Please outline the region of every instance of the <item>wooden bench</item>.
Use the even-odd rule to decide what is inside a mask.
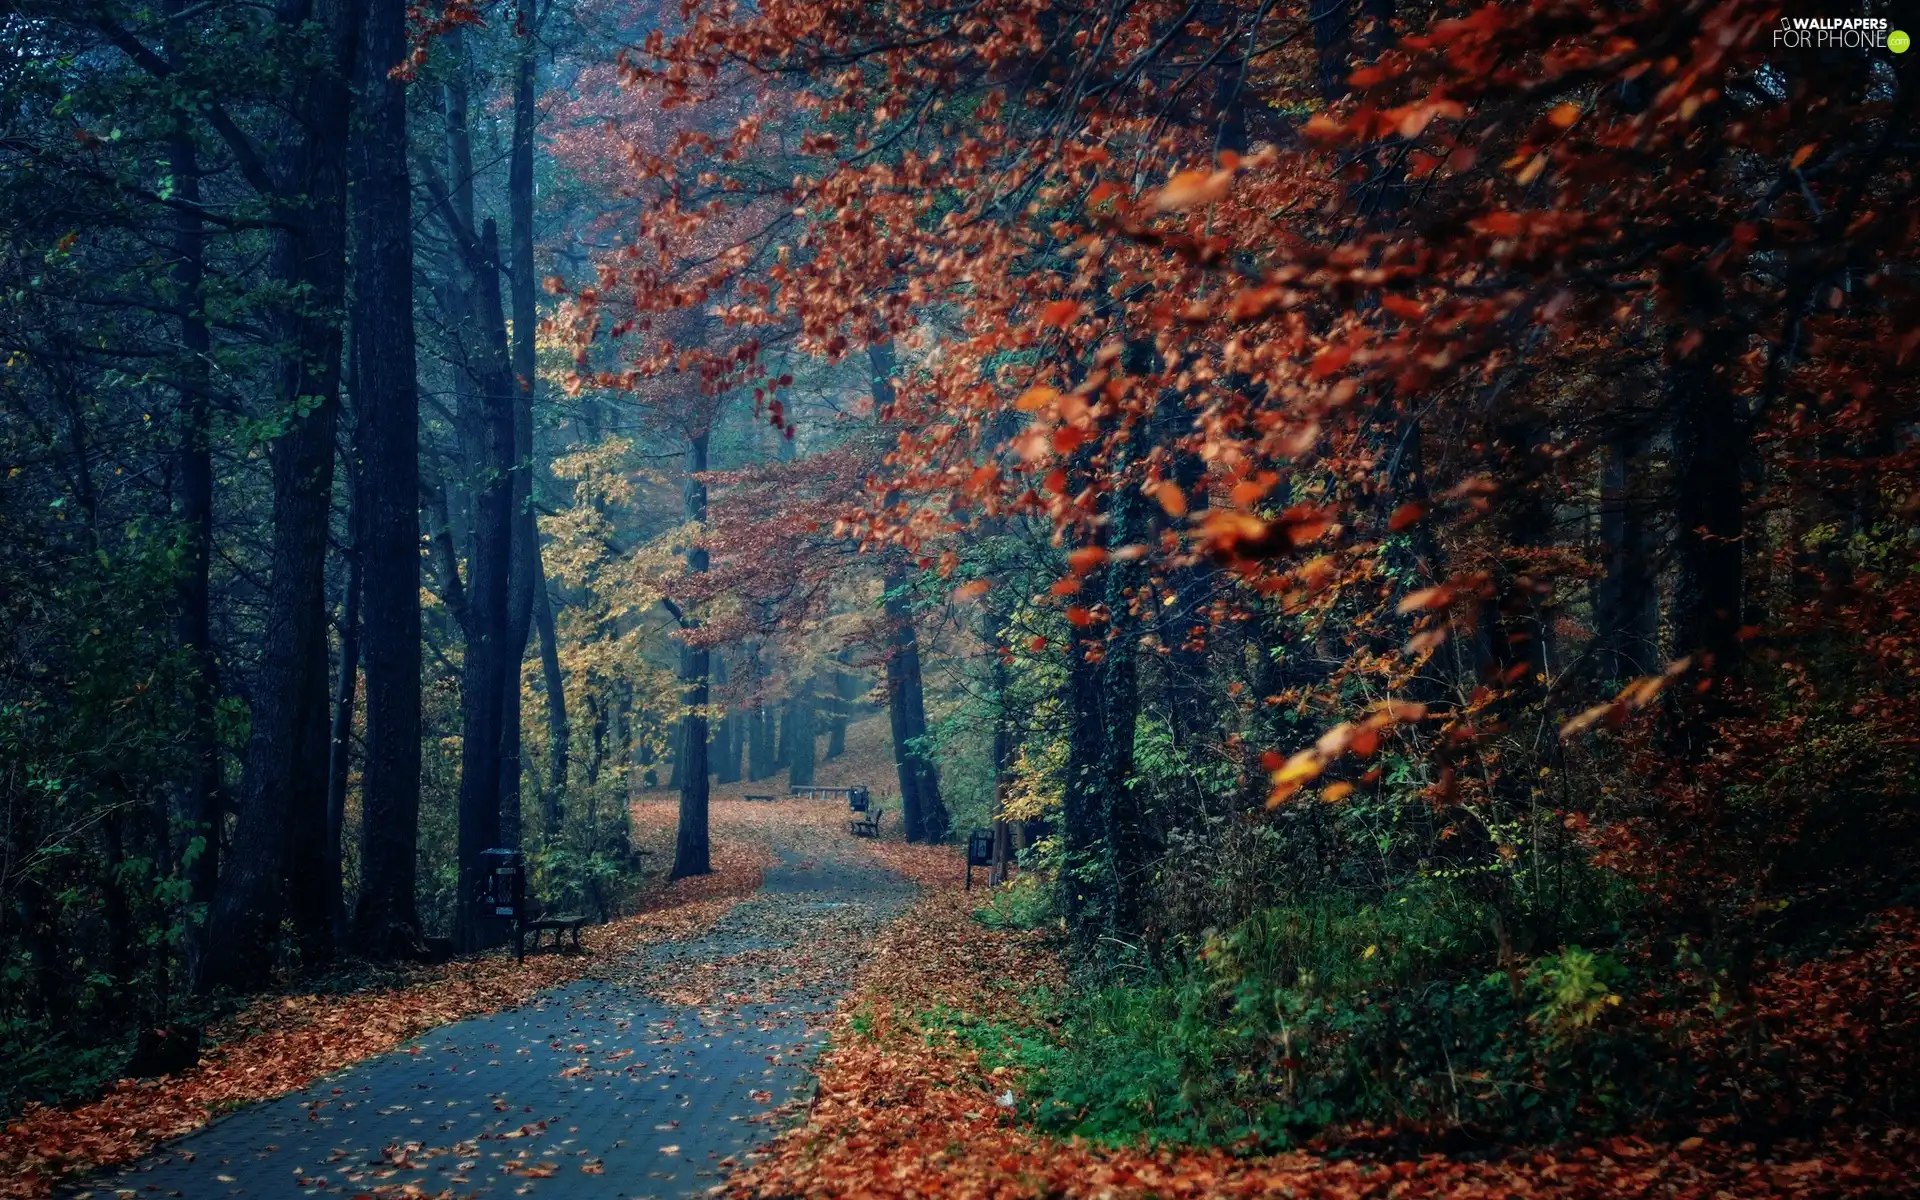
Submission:
[[[876,806],[869,812],[851,819],[849,823],[851,833],[857,837],[877,838],[884,812],[883,808]]]
[[[580,941],[580,929],[589,919],[583,915],[563,915],[534,919],[523,922],[518,926],[516,947],[518,955],[524,958],[524,940],[527,933],[533,934],[535,952],[539,952],[543,931],[553,931],[554,951],[559,952],[562,948],[562,933],[571,934],[571,948],[576,953],[582,952]]]
[[[796,798],[817,799],[847,798],[854,788],[848,787],[813,786],[790,786],[789,795]]]
[[[753,802],[766,802],[771,803],[777,801],[777,796],[773,794],[750,793],[746,793],[742,796],[744,801]]]

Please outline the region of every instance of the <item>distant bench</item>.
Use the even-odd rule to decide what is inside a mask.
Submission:
[[[789,795],[796,798],[813,799],[848,799],[855,791],[862,790],[854,787],[795,786],[789,788]]]
[[[777,796],[773,794],[757,793],[746,793],[742,796],[744,801],[753,802],[764,802],[771,803],[777,801]]]
[[[855,837],[877,838],[884,811],[882,807],[876,806],[869,811],[853,818],[849,822],[850,831]]]
[[[553,931],[553,949],[558,953],[562,948],[562,933],[571,935],[571,948],[576,953],[582,952],[580,941],[580,929],[589,919],[583,915],[562,915],[525,921],[518,926],[516,950],[519,956],[524,957],[524,940],[527,933],[533,934],[535,952],[539,952],[543,932]]]

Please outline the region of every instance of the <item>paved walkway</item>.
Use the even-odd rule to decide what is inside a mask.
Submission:
[[[804,1103],[812,1087],[806,1065],[821,1044],[824,1024],[873,930],[909,898],[910,884],[829,844],[809,859],[785,850],[757,892],[700,939],[651,947],[596,971],[596,977],[545,993],[526,1007],[450,1025],[302,1091],[230,1114],[141,1163],[77,1189],[101,1200],[112,1194],[204,1198],[333,1195],[580,1198],[701,1197],[772,1132],[782,1106]]]

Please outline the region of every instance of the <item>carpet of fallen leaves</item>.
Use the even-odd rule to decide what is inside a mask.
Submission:
[[[1736,1141],[1626,1137],[1515,1153],[1501,1160],[1467,1161],[1437,1154],[1396,1160],[1304,1152],[1252,1157],[1194,1148],[1108,1149],[1048,1137],[1020,1124],[1009,1102],[1014,1080],[960,1044],[931,1042],[913,1016],[937,1005],[1001,1019],[1020,1019],[1023,993],[1037,985],[1063,986],[1062,966],[1038,935],[987,930],[970,918],[977,897],[960,891],[957,851],[882,843],[873,852],[930,891],[885,933],[838,1016],[832,1048],[819,1060],[819,1094],[805,1122],[784,1133],[765,1157],[729,1179],[729,1194],[739,1198],[802,1197],[1253,1197],[1350,1198],[1641,1197],[1698,1198],[1920,1195],[1920,1139],[1909,1129],[1881,1127],[1840,1133],[1813,1144],[1780,1141],[1763,1151]],[[1910,995],[1915,980],[1897,973],[1878,986]],[[1885,953],[1861,955],[1861,971],[1885,964]]]
[[[444,1024],[522,1004],[542,990],[612,966],[641,945],[696,935],[722,918],[736,903],[756,890],[771,854],[758,839],[722,838],[713,846],[714,874],[671,882],[640,897],[635,914],[583,931],[584,956],[552,954],[532,956],[519,965],[508,952],[405,969],[400,980],[345,994],[284,993],[260,998],[207,1032],[214,1047],[200,1066],[179,1076],[123,1081],[95,1101],[69,1106],[29,1106],[0,1133],[0,1199],[25,1200],[45,1196],[61,1181],[138,1158],[166,1140],[191,1132],[225,1110],[284,1094]]]

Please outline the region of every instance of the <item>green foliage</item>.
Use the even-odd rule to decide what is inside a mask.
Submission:
[[[930,1014],[925,1024],[967,1041],[991,1060],[1019,1066],[1026,1114],[1046,1129],[1105,1142],[1151,1141],[1276,1148],[1334,1122],[1470,1125],[1493,1135],[1544,1136],[1623,1125],[1675,1095],[1668,1050],[1649,1034],[1613,1020],[1628,982],[1627,968],[1610,956],[1571,945],[1510,972],[1483,969],[1499,952],[1490,910],[1451,884],[1430,880],[1385,903],[1272,908],[1207,941],[1199,953],[1126,978],[1092,985],[1021,1029],[983,1025],[956,1014]]]
[[[1054,889],[1037,873],[1024,872],[1007,883],[991,889],[987,899],[975,912],[975,919],[987,928],[1031,930],[1050,926],[1058,920]]]
[[[173,819],[163,790],[150,782],[183,773],[189,671],[162,628],[125,618],[172,588],[176,563],[172,540],[136,533],[112,548],[83,552],[71,543],[14,541],[0,555],[0,648],[0,798],[7,814],[7,845],[15,849],[0,889],[0,1057],[14,1067],[0,1083],[0,1107],[29,1098],[56,1098],[115,1074],[122,1066],[133,1027],[164,1004],[191,913],[180,873],[205,844]],[[54,570],[26,569],[39,554]]]

